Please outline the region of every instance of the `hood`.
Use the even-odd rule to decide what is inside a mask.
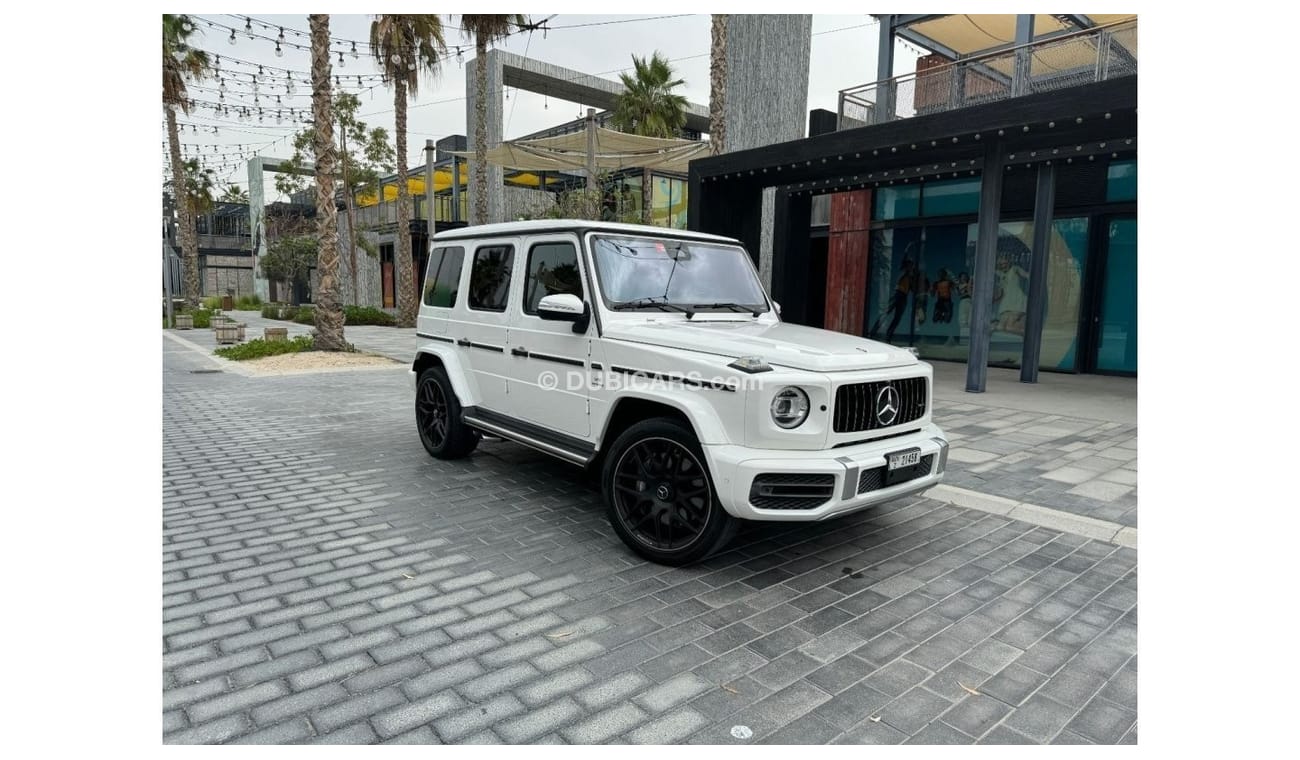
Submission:
[[[735,320],[656,320],[652,321],[616,321],[605,325],[604,337],[613,339],[725,356],[732,359],[744,356],[759,356],[770,364],[812,371],[845,371],[904,366],[918,362],[906,349],[842,333],[793,324]]]

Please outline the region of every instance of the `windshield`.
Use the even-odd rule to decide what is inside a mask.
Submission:
[[[606,303],[610,308],[643,311],[747,311],[762,313],[768,310],[766,298],[744,250],[736,245],[646,237],[623,237],[595,236],[593,250],[599,284]]]

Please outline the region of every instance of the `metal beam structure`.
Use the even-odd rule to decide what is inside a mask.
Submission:
[[[255,156],[248,161],[250,228],[254,293],[265,302],[270,300],[269,281],[262,277],[258,263],[261,256],[265,255],[266,244],[265,225],[265,207],[264,172],[293,173],[305,176],[314,176],[315,172],[314,162],[304,162],[299,169],[286,169],[286,159]]]
[[[1021,96],[1027,91],[1031,73],[1031,52],[1027,46],[1033,41],[1034,19],[1033,14],[1018,14],[1016,18],[1015,37],[1014,42],[1016,46],[1011,91],[1013,97]]]
[[[1047,294],[1047,274],[1055,198],[1055,167],[1049,161],[1037,165],[1037,181],[1033,222],[1033,244],[1031,253],[1030,276],[1020,378],[1024,383],[1036,383],[1038,379],[1041,350],[1041,342]]]

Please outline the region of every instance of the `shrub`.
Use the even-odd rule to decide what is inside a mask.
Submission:
[[[314,350],[314,342],[312,336],[297,336],[285,341],[266,341],[262,339],[254,339],[242,344],[214,349],[216,354],[225,358],[238,361],[254,359],[283,354]]]
[[[345,324],[350,326],[359,325],[368,325],[395,326],[395,317],[380,309],[368,306],[364,307],[348,305],[344,307],[345,319]]]
[[[306,306],[299,306],[291,317],[286,317],[297,323],[310,325],[314,325],[314,311],[312,307]]]
[[[259,296],[252,294],[253,295],[242,296],[237,299],[235,306],[236,310],[255,310],[261,306],[262,302]]]
[[[200,309],[192,312],[193,320],[193,324],[195,328],[211,328],[211,321],[212,311],[205,309]]]
[[[210,296],[202,299],[202,308],[208,310],[217,310],[221,308],[221,297],[217,296]]]

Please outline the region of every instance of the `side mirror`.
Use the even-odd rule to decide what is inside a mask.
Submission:
[[[538,305],[538,315],[541,319],[549,321],[566,321],[574,323],[573,332],[585,332],[589,322],[589,310],[587,304],[577,296],[563,293],[549,295],[542,298]]]

